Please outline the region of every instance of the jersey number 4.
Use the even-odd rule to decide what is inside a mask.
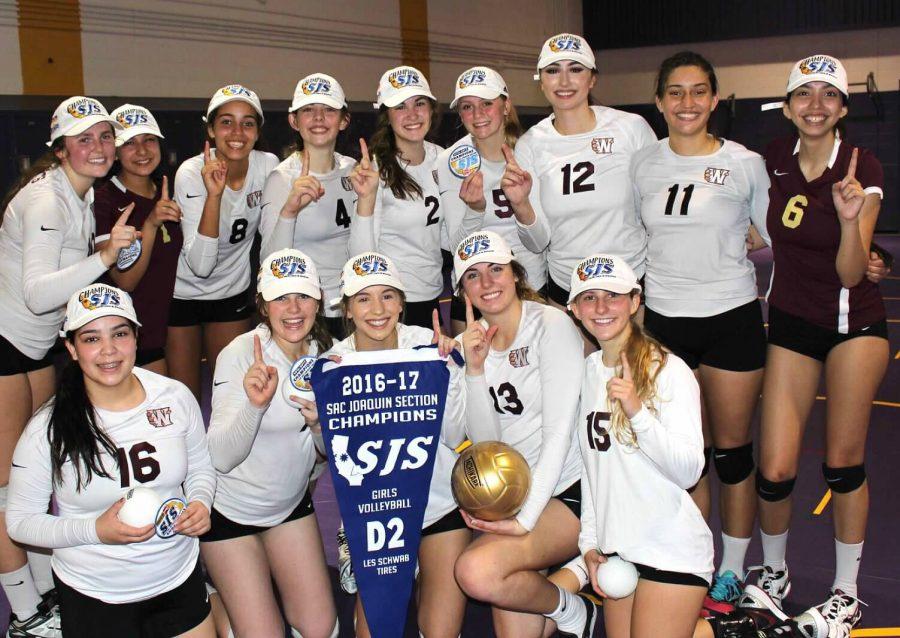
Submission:
[[[610,448],[611,442],[609,432],[602,424],[609,423],[611,416],[610,412],[599,412],[595,411],[588,414],[586,418],[587,436],[587,440],[591,449],[600,452],[605,452]]]
[[[489,391],[493,401],[495,410],[502,415],[504,412],[516,415],[520,415],[523,411],[524,407],[518,396],[516,388],[510,382],[504,382],[497,387],[496,391],[493,387],[489,387]],[[501,408],[499,398],[504,398],[504,404]]]
[[[120,473],[120,484],[122,488],[130,487],[132,477],[139,483],[147,483],[157,478],[161,472],[159,462],[150,455],[156,452],[156,448],[148,442],[141,442],[133,445],[127,451],[123,448],[117,448],[117,454]]]
[[[351,223],[351,219],[348,213],[346,205],[342,199],[338,199],[335,218],[336,225],[345,228],[349,228]]]

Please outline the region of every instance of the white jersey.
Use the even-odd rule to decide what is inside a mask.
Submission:
[[[223,349],[217,360],[213,385],[212,412],[208,434],[211,459],[218,473],[214,507],[227,518],[241,524],[262,527],[270,527],[281,523],[304,498],[316,459],[313,438],[300,411],[283,399],[281,386],[288,377],[292,363],[275,341],[264,323],[237,337]],[[269,406],[261,409],[254,407],[249,400],[243,386],[244,376],[254,362],[254,335],[259,336],[266,364],[277,368],[278,386]],[[314,340],[310,345],[309,354],[315,357],[318,353]]]
[[[524,301],[517,334],[510,347],[501,351],[491,350],[485,362],[483,377],[466,377],[468,434],[473,441],[499,440],[512,446],[524,456],[532,472],[532,484],[527,498],[516,518],[528,530],[533,529],[550,498],[561,493],[580,478],[580,465],[574,429],[584,365],[583,344],[579,331],[569,317],[559,309],[531,301]]]
[[[179,168],[175,176],[174,197],[181,209],[184,241],[178,265],[174,293],[174,298],[190,300],[221,300],[243,293],[250,286],[250,251],[259,223],[263,189],[267,175],[279,164],[276,155],[255,150],[250,152],[248,168],[241,191],[235,191],[226,186],[221,198],[218,239],[199,235],[198,230],[207,194],[201,173],[205,158],[201,154],[186,160]]]
[[[261,207],[260,232],[262,239],[261,255],[264,257],[279,249],[294,248],[302,251],[312,259],[318,270],[325,301],[340,297],[340,282],[342,268],[351,255],[349,249],[351,214],[355,209],[356,196],[348,177],[357,163],[351,158],[335,153],[333,170],[325,174],[309,173],[320,181],[326,193],[318,201],[309,203],[294,219],[281,218],[280,211],[290,193],[294,182],[302,173],[302,154],[295,152],[273,170],[266,181]],[[340,310],[323,303],[325,316],[334,317],[340,316]]]
[[[64,582],[81,593],[108,603],[129,603],[148,599],[178,587],[190,576],[199,557],[198,539],[177,534],[165,540],[155,535],[145,542],[120,545],[101,544],[97,534],[95,520],[132,487],[150,487],[164,498],[177,497],[211,506],[216,476],[209,457],[200,408],[190,391],[180,383],[136,366],[133,371],[147,395],[140,405],[120,413],[96,408],[97,423],[120,451],[118,456],[127,463],[126,474],[122,477],[117,459],[101,448],[102,464],[112,478],[93,476],[89,484],[77,492],[74,468],[70,460],[64,464],[61,484],[54,483],[47,435],[52,403],[45,406],[31,419],[15,449],[9,484],[9,500],[6,518],[10,536],[20,543],[53,549],[51,563],[54,573]],[[58,515],[47,514],[51,494],[58,505]]]
[[[464,145],[475,146],[471,135],[467,135],[439,155],[435,161],[444,217],[447,225],[451,251],[469,234],[483,230],[493,231],[502,236],[510,247],[516,260],[526,269],[529,286],[537,290],[546,285],[546,256],[544,251],[536,253],[524,247],[519,230],[521,226],[515,217],[511,206],[500,186],[506,162],[495,162],[482,157],[480,169],[483,175],[484,194],[487,205],[484,213],[475,211],[468,207],[459,196],[459,189],[462,179],[451,172],[449,166],[450,155],[457,148]]]
[[[763,158],[738,143],[726,140],[714,154],[700,156],[681,156],[672,151],[667,138],[636,153],[632,161],[631,170],[636,202],[648,236],[645,282],[646,304],[650,309],[667,316],[706,317],[722,313],[755,300],[758,296],[754,264],[748,258],[745,240],[751,221],[766,242],[771,244],[766,229],[769,180]]]
[[[436,522],[457,507],[451,491],[451,472],[458,456],[455,450],[465,439],[465,403],[463,383],[464,370],[451,361],[447,361],[450,377],[441,430],[440,441],[437,447],[427,505],[423,521],[423,529]],[[417,326],[408,326],[404,324],[397,324],[398,340],[398,348],[407,349],[432,344],[433,331]],[[323,356],[347,354],[356,351],[355,336],[351,335],[339,342]]]
[[[581,392],[581,403],[577,429],[583,463],[580,547],[582,554],[594,548],[605,554],[618,553],[623,559],[663,570],[696,574],[709,580],[713,570],[713,541],[711,532],[687,491],[699,478],[704,463],[699,387],[693,373],[681,359],[671,353],[656,380],[655,414],[645,407],[630,420],[639,447],[622,444],[609,430],[610,410],[607,395],[607,382],[616,375],[615,368],[604,367],[601,351],[588,356]]]
[[[554,128],[552,116],[541,121],[526,132],[516,146],[515,155],[522,168],[529,171],[534,179],[530,200],[537,214],[545,215],[550,227],[551,238],[547,257],[550,276],[559,287],[569,291],[571,273],[576,264],[587,255],[598,253],[614,254],[623,258],[640,278],[643,273],[646,248],[646,237],[634,204],[632,187],[628,171],[632,154],[656,141],[656,136],[642,116],[602,106],[592,106],[597,125],[591,132],[574,135],[562,135]]]
[[[443,148],[425,141],[425,159],[421,164],[414,166],[400,164],[422,189],[422,197],[412,196],[398,200],[384,183],[379,183],[374,214],[366,219],[354,214],[351,230],[350,251],[351,255],[372,251],[380,252],[393,260],[399,272],[399,278],[404,283],[407,301],[413,302],[430,301],[438,297],[444,289],[442,270],[443,261],[441,247],[448,248],[443,213],[440,209],[440,197],[433,163]]]
[[[93,254],[95,227],[93,212],[93,189],[89,189],[82,200],[76,193],[62,168],[56,167],[35,177],[16,194],[5,210],[0,229],[0,335],[31,359],[42,359],[56,341],[65,316],[65,307],[71,294],[99,278],[107,270],[98,252]]]

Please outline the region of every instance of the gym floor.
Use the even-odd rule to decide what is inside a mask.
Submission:
[[[867,468],[871,493],[871,506],[866,543],[859,578],[859,596],[868,606],[864,607],[861,626],[852,633],[854,637],[900,637],[900,562],[897,536],[897,514],[900,510],[900,491],[894,490],[900,458],[900,327],[900,270],[896,269],[881,285],[887,311],[891,348],[891,361],[873,408],[868,439]],[[806,430],[799,474],[794,493],[794,515],[788,549],[793,588],[785,604],[787,613],[795,614],[824,600],[833,577],[834,551],[828,492],[821,475],[820,466],[823,455],[824,389],[823,385]],[[323,535],[342,626],[341,636],[352,636],[353,597],[343,594],[337,584],[335,532],[339,522],[339,514],[329,474],[325,472],[316,490],[315,505]],[[463,633],[467,637],[488,638],[493,636],[489,608],[473,602],[468,608]],[[764,250],[754,255],[762,296],[768,283],[771,270],[771,252]],[[900,235],[878,236],[877,242],[895,255],[900,256]],[[761,553],[757,534],[748,553],[747,565],[761,563]],[[416,638],[413,604],[404,636]],[[5,598],[0,597],[0,626],[4,632],[8,609]],[[718,513],[713,506],[712,527],[718,542]],[[601,627],[594,636],[606,636]],[[205,404],[204,413],[208,415],[209,406]]]

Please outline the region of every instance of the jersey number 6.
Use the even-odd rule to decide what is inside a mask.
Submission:
[[[782,222],[785,227],[793,229],[800,225],[804,213],[804,209],[808,204],[808,199],[803,195],[794,195],[786,204],[782,217]]]
[[[156,452],[156,448],[147,441],[134,444],[127,452],[124,448],[117,448],[117,454],[120,477],[120,484],[122,488],[130,487],[132,476],[139,483],[147,483],[157,478],[161,471],[159,462],[150,455]]]

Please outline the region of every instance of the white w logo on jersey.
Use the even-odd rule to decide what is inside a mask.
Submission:
[[[593,138],[591,141],[591,147],[594,152],[598,154],[612,154],[612,148],[615,138],[611,137],[606,138]]]
[[[730,173],[730,170],[709,167],[705,170],[704,177],[707,182],[719,185],[724,185],[725,180]]]

